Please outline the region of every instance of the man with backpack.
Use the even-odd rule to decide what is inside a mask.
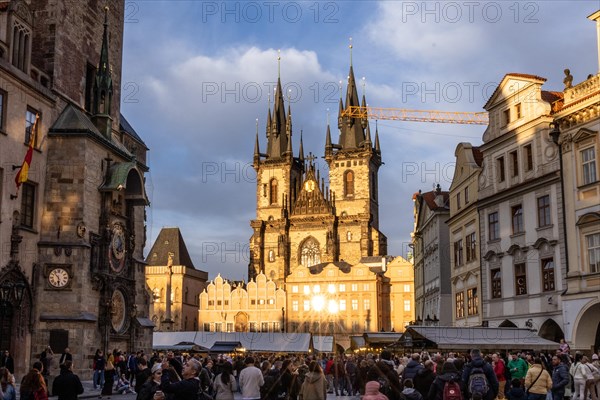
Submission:
[[[473,349],[471,352],[471,362],[466,365],[463,371],[462,378],[463,383],[466,389],[465,398],[473,398],[475,394],[481,395],[481,400],[494,400],[498,394],[499,384],[493,369],[491,365],[485,362],[482,357],[479,349]]]
[[[454,363],[450,361],[446,361],[443,365],[430,388],[428,394],[423,397],[432,400],[463,400],[463,396],[462,393],[464,390],[459,372]]]

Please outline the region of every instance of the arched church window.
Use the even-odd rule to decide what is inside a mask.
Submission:
[[[274,262],[275,260],[275,254],[273,250],[269,250],[268,257],[268,261],[270,262]]]
[[[277,198],[278,194],[277,181],[276,179],[272,179],[270,182],[270,193],[269,200],[270,204],[277,204]]]
[[[308,267],[315,265],[320,263],[320,256],[319,243],[313,238],[309,238],[311,239],[306,240],[302,246],[301,251],[301,262],[303,266]]]
[[[184,302],[187,303],[188,301],[188,292],[189,292],[187,287],[185,288],[184,297]]]
[[[344,196],[346,197],[350,196],[354,196],[354,174],[352,170],[349,170],[345,172],[344,177]]]
[[[351,241],[352,239],[352,232],[348,231],[347,232],[347,241]]]

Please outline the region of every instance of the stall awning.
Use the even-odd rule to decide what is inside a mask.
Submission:
[[[236,349],[238,349],[242,347],[241,343],[238,341],[231,342],[223,341],[216,341],[210,349],[211,354],[212,353],[232,353],[236,351]]]
[[[465,327],[439,327],[417,326],[409,326],[393,347],[434,348],[450,350],[466,350],[474,348],[489,350],[511,350],[515,349],[550,350],[557,348],[558,343],[539,337],[536,332],[527,329],[511,328]]]
[[[313,345],[315,352],[324,353],[329,353],[333,352],[334,342],[334,336],[316,336],[316,335],[312,337]]]

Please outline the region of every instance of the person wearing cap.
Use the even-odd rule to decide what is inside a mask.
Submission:
[[[246,367],[240,372],[239,383],[242,394],[242,399],[247,400],[260,400],[261,397],[260,392],[260,388],[264,383],[263,373],[254,365],[255,362],[253,357],[247,357],[245,360]]]
[[[149,379],[142,385],[138,393],[136,400],[152,400],[156,391],[160,389],[159,388],[161,383],[162,373],[162,367],[160,363],[155,363],[151,370],[151,374]]]

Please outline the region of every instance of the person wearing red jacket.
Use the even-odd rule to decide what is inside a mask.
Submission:
[[[498,380],[499,388],[497,398],[498,400],[502,400],[505,398],[504,394],[506,381],[505,376],[505,371],[506,367],[502,358],[495,352],[492,356],[492,360],[494,368],[494,372]]]

